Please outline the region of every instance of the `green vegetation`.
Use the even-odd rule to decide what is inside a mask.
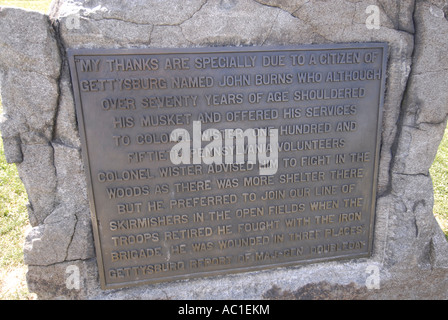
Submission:
[[[0,299],[27,299],[31,298],[26,286],[25,277],[26,269],[23,262],[23,247],[26,228],[29,228],[26,205],[28,201],[25,189],[18,175],[17,169],[15,165],[7,164],[5,159],[2,140],[0,138],[0,242]],[[2,112],[1,101],[0,102],[0,113]]]
[[[445,130],[445,134],[443,139],[440,144],[436,158],[431,168],[430,169],[430,173],[433,181],[434,191],[434,198],[435,202],[433,211],[435,216],[448,239],[448,126]]]
[[[44,13],[48,12],[51,1],[52,0],[33,0],[29,1],[23,0],[0,0],[0,6],[12,6],[19,7]]]

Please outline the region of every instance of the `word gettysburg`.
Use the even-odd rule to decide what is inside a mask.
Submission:
[[[256,164],[258,159],[260,175],[272,175],[276,173],[278,168],[278,152],[279,148],[278,139],[278,129],[261,129],[259,128],[255,129],[251,128],[244,130],[239,128],[235,129],[224,129],[224,140],[220,130],[212,128],[206,129],[203,133],[201,129],[201,121],[193,121],[192,128],[192,139],[189,131],[181,128],[173,130],[170,135],[170,142],[178,142],[170,149],[170,159],[173,164],[218,164]],[[204,147],[201,146],[204,141],[209,143]],[[269,144],[267,141],[269,136]]]

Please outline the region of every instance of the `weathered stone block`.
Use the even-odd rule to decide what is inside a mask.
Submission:
[[[28,234],[25,246],[25,261],[29,266],[28,287],[43,299],[261,299],[447,299],[448,245],[432,214],[432,183],[428,172],[444,130],[448,113],[448,91],[445,87],[448,65],[446,56],[448,27],[446,16],[448,2],[444,0],[400,1],[351,1],[259,0],[123,1],[61,0],[53,2],[51,17],[20,9],[1,9],[0,14],[0,74],[2,101],[5,114],[0,122],[8,162],[16,162],[30,200],[30,221],[33,227]],[[320,263],[291,267],[105,291],[100,290],[94,251],[84,166],[81,157],[82,146],[80,141],[65,51],[69,48],[137,48],[228,46],[346,43],[352,42],[387,42],[389,46],[386,89],[384,105],[373,256],[369,258]],[[380,20],[379,29],[368,29],[365,23],[370,13],[365,11],[370,4],[378,7]],[[378,270],[380,288],[368,288],[368,270]],[[78,271],[80,278],[79,286],[74,284],[72,275]]]
[[[56,173],[54,165],[54,151],[52,147],[48,145],[38,144],[32,145],[22,145],[23,161],[17,167],[19,175],[23,182],[27,191],[30,204],[29,220],[32,226],[36,226],[42,223],[45,219],[54,209],[56,202],[57,182]]]
[[[72,212],[68,211],[63,207],[59,207],[52,212],[44,221],[43,224],[40,225],[31,229],[27,235],[24,250],[24,260],[27,265],[39,265],[44,266],[64,262],[67,258],[67,251],[72,239],[76,223],[76,219]]]

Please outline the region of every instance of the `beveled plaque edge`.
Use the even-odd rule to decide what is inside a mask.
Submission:
[[[349,42],[351,43],[318,44],[275,46],[204,47],[166,48],[111,48],[101,49],[79,48],[75,49],[71,48],[66,49],[69,65],[69,71],[72,84],[79,133],[81,141],[82,157],[86,175],[89,202],[97,263],[100,280],[101,289],[105,290],[123,288],[163,282],[184,280],[191,278],[201,278],[239,273],[273,269],[284,267],[299,266],[332,261],[347,260],[372,257],[376,214],[377,190],[379,168],[384,99],[386,86],[388,53],[389,46],[387,42]],[[84,123],[84,115],[76,65],[75,60],[77,56],[123,55],[166,54],[221,53],[303,51],[325,50],[360,49],[369,49],[382,48],[382,77],[380,85],[380,93],[377,120],[377,130],[375,148],[374,170],[372,184],[371,218],[368,239],[367,253],[346,254],[330,257],[311,259],[304,261],[295,261],[271,264],[267,265],[246,267],[171,276],[154,279],[148,279],[112,284],[107,283],[106,280],[101,248],[101,240],[99,234],[99,223],[96,213],[96,207],[94,194],[92,186],[92,174],[90,169],[89,148]]]

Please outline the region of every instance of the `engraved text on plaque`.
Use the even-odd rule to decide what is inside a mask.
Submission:
[[[103,289],[130,285],[291,265],[299,263],[368,256],[372,250],[381,114],[388,46],[381,43],[358,44],[281,47],[261,47],[172,49],[70,50],[69,57],[88,182],[98,263]]]

